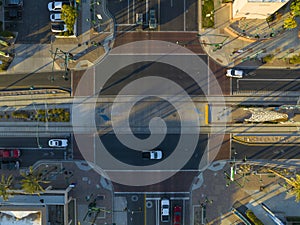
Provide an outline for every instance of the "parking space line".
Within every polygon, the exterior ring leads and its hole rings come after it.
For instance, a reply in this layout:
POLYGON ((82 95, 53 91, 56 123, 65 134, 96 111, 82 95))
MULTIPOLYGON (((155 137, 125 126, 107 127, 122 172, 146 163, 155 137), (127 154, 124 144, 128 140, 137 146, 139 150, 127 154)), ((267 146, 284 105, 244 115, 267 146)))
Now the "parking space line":
MULTIPOLYGON (((117 24, 115 25, 116 27, 119 26, 121 27, 122 26, 135 26, 137 24, 117 24)), ((122 30, 122 32, 123 32, 123 31, 122 30)))
POLYGON ((160 200, 160 198, 151 197, 147 197, 146 200, 160 200))
POLYGON ((147 225, 147 216, 146 213, 147 215, 146 211, 147 213, 146 208, 146 194, 144 194, 144 225, 147 225))
POLYGON ((156 225, 159 225, 159 213, 160 215, 159 208, 159 201, 156 201, 156 225))
POLYGON ((171 197, 170 200, 188 200, 191 198, 187 197, 171 197))
POLYGON ((126 1, 128 2, 127 11, 128 22, 129 24, 130 10, 130 0, 126 1))
POLYGON ((133 22, 133 23, 137 22, 135 20, 135 0, 133 0, 132 10, 133 12, 132 11, 132 16, 134 21, 133 22))
POLYGON ((149 4, 149 0, 146 0, 146 16, 145 21, 147 25, 148 21, 148 12, 149 8, 148 10, 149 4))
POLYGON ((185 217, 185 200, 183 200, 182 214, 182 221, 183 221, 182 225, 184 225, 185 217))
POLYGON ((157 24, 158 26, 157 27, 158 29, 156 30, 160 31, 160 0, 158 0, 158 13, 157 24))

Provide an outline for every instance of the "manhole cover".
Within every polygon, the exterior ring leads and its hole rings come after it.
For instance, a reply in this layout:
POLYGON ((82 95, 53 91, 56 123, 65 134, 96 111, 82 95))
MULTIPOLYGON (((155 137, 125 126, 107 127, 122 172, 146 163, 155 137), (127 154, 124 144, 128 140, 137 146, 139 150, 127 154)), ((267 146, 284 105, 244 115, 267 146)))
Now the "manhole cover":
POLYGON ((132 201, 134 202, 138 201, 138 196, 137 195, 133 195, 131 198, 132 201))
POLYGON ((147 209, 148 208, 152 208, 153 204, 152 201, 147 201, 146 204, 147 209))

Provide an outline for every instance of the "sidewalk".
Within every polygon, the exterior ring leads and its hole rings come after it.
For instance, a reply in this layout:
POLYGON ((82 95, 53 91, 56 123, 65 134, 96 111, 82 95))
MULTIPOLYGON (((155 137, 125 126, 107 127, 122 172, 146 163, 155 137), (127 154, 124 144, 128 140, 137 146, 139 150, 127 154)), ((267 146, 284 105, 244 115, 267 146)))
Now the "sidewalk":
MULTIPOLYGON (((206 205, 206 224, 215 225, 225 225, 238 223, 242 221, 231 211, 232 206, 240 204, 243 205, 252 210, 259 219, 265 224, 272 224, 272 222, 260 205, 263 201, 277 216, 297 216, 300 209, 300 205, 295 202, 295 198, 289 194, 283 186, 284 181, 275 176, 261 175, 251 175, 243 177, 238 175, 234 176, 237 183, 233 182, 228 183, 228 179, 225 179, 224 171, 230 174, 230 164, 224 161, 219 161, 213 163, 208 169, 200 174, 192 187, 192 205, 191 218, 193 218, 192 224, 196 224, 201 222, 201 203, 206 205), (282 202, 282 204, 277 204, 278 202, 282 202), (263 185, 264 189, 260 190, 263 185), (281 212, 279 214, 275 212, 281 212)), ((299 159, 298 162, 292 161, 287 161, 285 167, 289 168, 299 164, 299 159)), ((266 165, 266 162, 260 161, 247 162, 247 164, 266 165)), ((268 166, 275 166, 282 165, 281 162, 268 162, 268 166)))
POLYGON ((101 200, 97 200, 97 206, 107 210, 107 212, 103 212, 99 214, 95 223, 98 224, 110 224, 113 222, 112 213, 108 212, 113 209, 113 188, 111 183, 96 172, 84 161, 66 162, 68 161, 60 162, 47 161, 37 162, 33 167, 40 170, 44 168, 48 170, 48 172, 52 165, 56 165, 58 172, 53 171, 48 175, 51 181, 50 185, 57 189, 63 189, 67 188, 69 184, 74 183, 76 184, 76 187, 72 189, 70 193, 70 197, 75 198, 77 205, 77 218, 81 225, 89 225, 92 217, 88 217, 84 220, 85 215, 88 211, 88 206, 97 196, 101 196, 101 200), (54 174, 55 176, 50 175, 54 174))
POLYGON ((282 26, 284 19, 288 16, 289 6, 286 6, 275 21, 268 23, 264 20, 256 19, 248 19, 242 18, 234 20, 231 19, 232 9, 231 3, 221 4, 217 1, 215 1, 215 8, 217 8, 214 13, 215 21, 215 25, 213 29, 202 30, 199 34, 199 40, 207 54, 223 66, 230 67, 237 66, 243 68, 283 68, 296 69, 300 66, 288 63, 288 58, 289 58, 300 53, 300 40, 298 36, 299 27, 292 30, 283 30, 282 26), (272 62, 263 64, 261 59, 269 54, 273 54, 275 57, 272 62))

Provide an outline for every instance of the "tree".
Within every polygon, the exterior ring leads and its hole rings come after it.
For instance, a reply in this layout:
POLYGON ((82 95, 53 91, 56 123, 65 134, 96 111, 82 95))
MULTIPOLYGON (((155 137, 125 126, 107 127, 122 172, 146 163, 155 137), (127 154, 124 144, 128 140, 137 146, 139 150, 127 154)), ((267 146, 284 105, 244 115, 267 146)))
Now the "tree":
POLYGON ((271 169, 268 170, 273 173, 286 181, 286 183, 290 185, 292 188, 291 192, 290 193, 296 197, 296 202, 299 202, 300 200, 300 174, 296 174, 296 178, 288 178, 281 174, 271 169))
POLYGON ((299 0, 295 0, 297 1, 292 2, 290 7, 291 13, 293 16, 300 16, 300 2, 299 0))
POLYGON ((10 195, 10 188, 13 180, 13 176, 11 175, 6 178, 4 175, 2 175, 0 183, 0 196, 4 199, 2 200, 7 201, 9 199, 10 195))
POLYGON ((293 29, 297 27, 297 23, 294 17, 292 16, 288 17, 288 18, 284 20, 284 25, 282 26, 286 29, 293 29))
POLYGON ((29 172, 25 173, 21 173, 21 175, 23 178, 21 181, 22 188, 25 194, 37 194, 39 195, 40 193, 45 191, 40 184, 43 183, 50 183, 47 181, 43 180, 41 175, 35 173, 32 167, 30 167, 29 170, 29 172))
POLYGON ((61 17, 62 19, 65 23, 69 32, 72 33, 74 32, 74 26, 76 19, 78 15, 78 13, 76 9, 72 6, 68 5, 63 5, 62 8, 62 12, 61 17))

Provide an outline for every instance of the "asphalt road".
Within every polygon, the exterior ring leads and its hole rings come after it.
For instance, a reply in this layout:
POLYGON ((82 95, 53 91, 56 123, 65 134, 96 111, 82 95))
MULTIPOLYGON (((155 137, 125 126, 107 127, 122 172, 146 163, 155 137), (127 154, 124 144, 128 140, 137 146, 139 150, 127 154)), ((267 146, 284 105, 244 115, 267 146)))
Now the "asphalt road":
POLYGON ((54 137, 39 137, 37 141, 37 137, 16 137, 12 138, 8 137, 1 137, 0 140, 0 148, 3 149, 9 148, 9 149, 13 148, 17 148, 20 149, 21 153, 20 160, 20 167, 28 167, 32 165, 36 162, 40 160, 62 160, 64 159, 68 149, 66 148, 50 148, 48 145, 48 140, 54 137), (42 147, 40 150, 38 147, 38 141, 42 147))
POLYGON ((167 31, 197 31, 197 0, 153 0, 149 1, 137 0, 112 0, 108 2, 108 8, 115 18, 116 21, 117 31, 134 31, 136 28, 136 13, 143 13, 143 23, 142 30, 149 30, 148 24, 149 18, 149 10, 154 9, 156 13, 157 25, 159 26, 154 30, 167 31))
POLYGON ((277 69, 273 70, 265 69, 259 69, 257 70, 245 70, 246 74, 245 78, 241 79, 237 79, 233 78, 232 81, 232 90, 233 92, 237 91, 241 92, 245 91, 249 92, 250 91, 282 91, 280 92, 289 91, 300 91, 300 70, 287 70, 277 69))
MULTIPOLYGON (((121 89, 132 82, 144 77, 155 76, 167 79, 174 82, 179 85, 190 95, 203 95, 202 89, 208 89, 208 82, 203 82, 203 87, 200 88, 194 80, 189 75, 185 73, 179 68, 166 64, 155 62, 145 62, 132 64, 126 67, 121 69, 112 76, 106 83, 101 92, 101 95, 115 95, 119 93, 121 89)), ((207 80, 208 78, 208 73, 206 68, 199 68, 200 73, 201 72, 200 76, 207 80)), ((147 83, 144 90, 147 94, 146 89, 160 89, 156 86, 151 87, 151 83, 147 83)), ((133 57, 130 55, 123 55, 115 59, 115 63, 118 63, 118 60, 122 60, 126 57, 133 57)), ((203 55, 199 55, 200 59, 207 65, 207 56, 203 55)), ((178 55, 176 60, 181 60, 182 56, 178 55)), ((100 63, 99 68, 100 73, 103 67, 100 63)), ((185 60, 186 60, 188 64, 188 56, 185 56, 185 60)), ((167 87, 165 90, 166 94, 168 93, 167 87)), ((102 76, 98 76, 100 80, 102 76)), ((113 61, 115 57, 111 59, 113 61)))
POLYGON ((233 141, 231 147, 232 145, 232 158, 234 157, 239 160, 243 160, 246 156, 247 159, 264 159, 268 160, 277 159, 300 159, 300 156, 299 145, 296 144, 292 146, 286 146, 282 145, 278 146, 271 145, 265 146, 250 146, 237 143, 233 141), (234 150, 236 153, 238 154, 234 154, 234 150))
POLYGON ((62 77, 63 73, 64 72, 44 72, 42 73, 37 73, 15 74, 1 74, 0 79, 0 91, 2 91, 12 89, 28 89, 29 91, 30 86, 34 85, 34 87, 39 88, 61 88, 66 90, 70 90, 71 84, 71 80, 66 80, 62 77))
MULTIPOLYGON (((116 137, 114 134, 108 134, 100 137, 101 140, 104 145, 109 153, 117 159, 127 164, 131 165, 140 166, 144 166, 154 164, 158 162, 157 160, 148 160, 142 159, 141 155, 141 151, 134 150, 129 147, 124 146, 116 137)), ((198 170, 200 160, 206 147, 207 141, 207 135, 200 135, 199 139, 198 144, 192 156, 182 169, 183 170, 198 170)), ((173 135, 167 134, 165 138, 161 143, 156 149, 159 149, 163 151, 163 160, 166 160, 172 153, 177 146, 180 135, 173 135)), ((148 135, 135 135, 140 139, 144 139, 148 137, 148 135)), ((171 165, 174 167, 174 171, 181 168, 177 168, 177 165, 171 165)), ((127 138, 125 134, 123 138, 127 138)))

